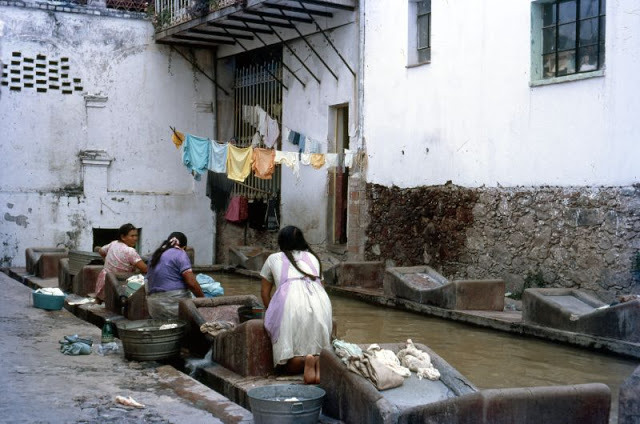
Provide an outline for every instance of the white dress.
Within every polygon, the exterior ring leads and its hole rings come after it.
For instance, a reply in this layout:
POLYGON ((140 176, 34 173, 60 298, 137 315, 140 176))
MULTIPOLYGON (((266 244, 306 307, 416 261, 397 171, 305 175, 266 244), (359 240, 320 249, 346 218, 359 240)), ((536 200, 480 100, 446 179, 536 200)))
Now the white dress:
MULTIPOLYGON (((304 356, 308 354, 319 354, 322 349, 331 347, 330 335, 332 328, 332 310, 330 301, 326 292, 318 280, 312 281, 301 273, 291 264, 288 268, 286 279, 289 285, 287 295, 284 301, 279 333, 277 340, 273 345, 273 355, 274 365, 284 364, 294 356, 304 356)), ((270 282, 275 283, 276 291, 282 286, 282 270, 288 261, 284 253, 278 252, 268 257, 261 271, 261 276, 270 282)), ((314 275, 318 274, 319 264, 315 256, 307 252, 294 251, 293 256, 298 266, 307 273, 314 275), (315 270, 310 267, 306 261, 310 262, 314 266, 315 270)), ((273 292, 270 307, 277 307, 278 296, 273 292)))

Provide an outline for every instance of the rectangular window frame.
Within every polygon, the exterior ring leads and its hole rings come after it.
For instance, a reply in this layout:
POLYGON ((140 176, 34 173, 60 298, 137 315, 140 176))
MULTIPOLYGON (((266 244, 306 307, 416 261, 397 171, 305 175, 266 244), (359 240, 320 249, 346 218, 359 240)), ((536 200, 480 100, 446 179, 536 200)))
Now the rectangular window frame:
POLYGON ((419 4, 424 0, 408 0, 408 22, 407 45, 407 68, 425 65, 431 62, 432 21, 431 16, 432 13, 431 0, 429 0, 429 4, 428 11, 419 12, 419 4), (428 27, 427 40, 427 45, 421 45, 419 38, 419 19, 427 17, 426 23, 428 27), (422 57, 425 51, 427 57, 422 57))
MULTIPOLYGON (((544 26, 544 5, 553 3, 558 4, 560 0, 531 0, 531 75, 530 86, 538 86, 605 76, 606 57, 603 59, 599 49, 604 48, 605 52, 608 36, 604 35, 604 42, 601 42, 600 28, 597 40, 593 45, 586 46, 580 46, 580 23, 592 18, 580 18, 580 0, 576 0, 576 12, 575 23, 575 44, 572 49, 558 50, 558 21, 554 25, 544 26), (597 69, 593 70, 580 71, 577 57, 574 63, 574 72, 564 75, 558 75, 558 66, 555 67, 555 77, 544 77, 543 48, 543 29, 555 26, 556 30, 554 52, 556 63, 560 54, 573 51, 577 54, 581 48, 597 46, 597 69)), ((605 5, 604 11, 601 7, 597 16, 599 28, 604 18, 605 30, 606 32, 606 0, 598 0, 605 5)), ((558 16, 558 10, 555 15, 558 16)))

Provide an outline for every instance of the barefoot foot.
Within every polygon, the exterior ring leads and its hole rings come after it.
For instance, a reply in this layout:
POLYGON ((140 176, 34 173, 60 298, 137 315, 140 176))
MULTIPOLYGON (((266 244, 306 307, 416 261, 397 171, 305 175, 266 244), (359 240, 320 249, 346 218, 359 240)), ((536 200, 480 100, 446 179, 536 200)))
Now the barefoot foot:
POLYGON ((307 355, 305 358, 305 362, 303 380, 305 384, 315 384, 316 379, 315 364, 316 363, 314 355, 307 355))

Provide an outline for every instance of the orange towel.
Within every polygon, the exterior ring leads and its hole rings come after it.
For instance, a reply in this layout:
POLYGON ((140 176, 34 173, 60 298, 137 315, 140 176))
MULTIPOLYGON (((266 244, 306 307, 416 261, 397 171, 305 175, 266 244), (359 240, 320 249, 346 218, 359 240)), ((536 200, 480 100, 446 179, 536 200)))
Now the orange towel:
POLYGON ((259 148, 253 148, 253 158, 252 169, 256 177, 263 179, 271 179, 273 173, 275 169, 275 150, 271 149, 259 148))

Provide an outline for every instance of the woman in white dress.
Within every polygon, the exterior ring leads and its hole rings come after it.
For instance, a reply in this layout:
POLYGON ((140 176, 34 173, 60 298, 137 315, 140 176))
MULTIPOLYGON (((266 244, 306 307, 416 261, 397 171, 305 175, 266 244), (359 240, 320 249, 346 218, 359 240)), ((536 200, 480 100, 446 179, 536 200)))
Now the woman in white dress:
POLYGON ((320 261, 306 241, 301 230, 293 226, 287 226, 281 230, 278 236, 278 243, 281 251, 268 257, 261 271, 262 280, 261 295, 266 310, 265 317, 265 327, 272 340, 274 366, 282 365, 286 373, 295 374, 304 373, 304 381, 308 384, 317 384, 319 380, 319 370, 317 357, 322 349, 331 347, 332 310, 330 301, 324 289, 321 277, 322 273, 320 261))

